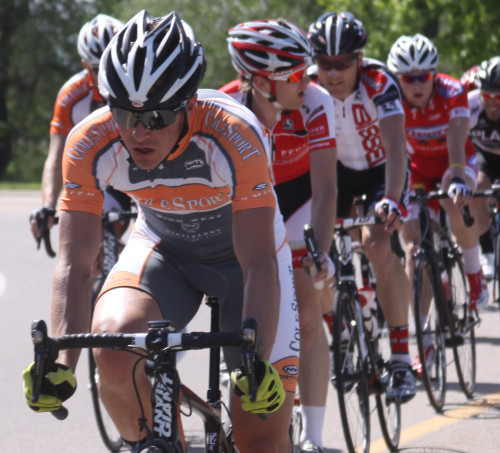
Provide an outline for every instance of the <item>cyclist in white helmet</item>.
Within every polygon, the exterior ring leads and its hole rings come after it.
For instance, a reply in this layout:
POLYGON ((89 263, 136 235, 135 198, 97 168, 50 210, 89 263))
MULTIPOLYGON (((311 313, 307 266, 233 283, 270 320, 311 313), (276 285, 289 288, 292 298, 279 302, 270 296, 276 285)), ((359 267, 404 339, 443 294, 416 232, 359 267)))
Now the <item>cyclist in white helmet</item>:
MULTIPOLYGON (((100 57, 107 45, 113 37, 124 25, 118 20, 105 14, 99 14, 82 26, 79 33, 77 47, 84 69, 71 77, 61 88, 55 101, 53 117, 50 126, 50 134, 49 151, 44 166, 42 178, 42 207, 33 213, 30 220, 32 235, 39 241, 44 228, 51 229, 62 187, 62 171, 61 166, 64 144, 68 134, 73 127, 93 111, 104 105, 104 101, 97 88, 97 77, 100 57)), ((129 198, 113 191, 110 187, 104 209, 126 210, 130 203, 129 198)))
MULTIPOLYGON (((470 286, 471 307, 475 309, 487 303, 488 295, 486 281, 482 272, 479 257, 479 225, 476 221, 472 227, 467 227, 464 222, 461 208, 470 203, 472 216, 477 216, 478 202, 471 203, 472 192, 476 190, 478 166, 475 150, 467 135, 469 129, 470 115, 466 91, 461 83, 448 75, 437 72, 439 57, 437 49, 428 38, 420 34, 409 36, 404 35, 398 38, 391 48, 388 58, 388 66, 398 77, 404 97, 406 139, 408 143, 411 162, 411 187, 417 184, 424 186, 427 191, 435 189, 437 184, 450 195, 450 199, 440 201, 449 218, 452 231, 462 248, 464 267, 470 286)), ((406 262, 407 272, 412 282, 413 262, 411 258, 418 235, 418 214, 417 207, 409 210, 409 221, 404 224, 402 232, 406 245, 407 258, 406 262)), ((431 365, 434 353, 434 349, 430 335, 424 339, 426 354, 425 361, 431 365)), ((413 366, 417 371, 421 371, 420 362, 421 358, 417 356, 413 366)), ((437 202, 429 202, 436 215, 439 206, 437 202)))
MULTIPOLYGON (((479 165, 478 182, 478 190, 485 190, 490 188, 492 183, 500 179, 500 56, 496 56, 482 62, 475 71, 475 83, 476 89, 468 93, 469 106, 471 113, 469 136, 476 150, 479 165)), ((477 218, 480 226, 481 263, 485 277, 490 279, 493 277, 495 262, 494 264, 493 244, 489 230, 490 224, 486 199, 478 200, 483 205, 477 218)))
POLYGON ((300 398, 304 424, 301 435, 301 452, 319 452, 322 447, 322 432, 329 377, 329 351, 327 339, 322 323, 321 295, 328 297, 329 289, 326 284, 324 291, 315 289, 314 285, 334 271, 328 252, 332 239, 336 202, 336 160, 334 110, 328 92, 315 84, 311 84, 306 72, 311 62, 312 49, 305 33, 293 24, 280 19, 246 22, 229 29, 228 46, 233 65, 241 77, 220 88, 253 111, 269 133, 272 147, 271 163, 278 202, 285 221, 288 238, 292 241, 303 240, 304 224, 310 224, 315 232, 324 271, 313 280, 303 271, 302 260, 307 253, 306 248, 293 251, 294 276, 300 320, 300 356, 299 379, 300 398))
MULTIPOLYGON (((311 69, 311 73, 329 92, 334 102, 338 159, 337 171, 338 183, 337 213, 339 217, 349 217, 355 197, 366 195, 365 213, 380 215, 385 220, 385 224, 362 229, 362 238, 365 249, 376 276, 377 299, 380 304, 389 327, 391 342, 391 374, 386 396, 388 401, 400 400, 404 404, 415 396, 415 379, 412 372, 408 344, 408 316, 410 293, 409 283, 400 259, 391 251, 390 234, 399 228, 406 213, 405 202, 407 186, 408 161, 404 131, 404 115, 400 91, 396 80, 382 63, 364 56, 363 50, 367 40, 367 33, 361 21, 352 14, 344 11, 323 14, 309 27, 309 36, 313 47, 316 66, 311 69)), ((324 308, 325 312, 332 310, 331 304, 324 308)))
MULTIPOLYGON (((99 68, 99 88, 108 105, 96 111, 75 127, 66 142, 63 163, 64 192, 61 201, 60 227, 61 248, 55 272, 52 299, 52 335, 87 331, 90 319, 91 268, 99 247, 99 232, 104 190, 108 184, 130 195, 139 207, 138 219, 124 249, 96 301, 92 317, 92 332, 144 332, 149 320, 170 319, 180 332, 197 313, 205 294, 219 298, 221 331, 240 331, 243 317, 254 316, 258 324, 257 398, 250 401, 248 378, 237 371, 242 361, 240 348, 225 348, 224 353, 233 384, 230 409, 234 438, 240 453, 291 452, 289 433, 299 355, 288 346, 301 340, 296 336, 299 327, 291 271, 291 254, 269 173, 268 143, 261 125, 250 111, 220 91, 198 89, 205 74, 204 50, 191 29, 175 12, 158 18, 142 10, 114 37, 102 55, 99 68), (257 418, 256 413, 272 414, 268 419, 257 418)), ((137 426, 141 413, 131 378, 136 358, 121 352, 102 349, 95 351, 102 399, 122 436, 128 443, 157 452, 137 426)), ((74 391, 76 384, 74 375, 79 351, 69 350, 59 356, 57 367, 44 378, 54 385, 47 385, 37 404, 31 402, 30 364, 24 374, 27 403, 36 411, 56 410, 74 391)), ((151 414, 151 386, 140 362, 135 377, 145 414, 151 414)))

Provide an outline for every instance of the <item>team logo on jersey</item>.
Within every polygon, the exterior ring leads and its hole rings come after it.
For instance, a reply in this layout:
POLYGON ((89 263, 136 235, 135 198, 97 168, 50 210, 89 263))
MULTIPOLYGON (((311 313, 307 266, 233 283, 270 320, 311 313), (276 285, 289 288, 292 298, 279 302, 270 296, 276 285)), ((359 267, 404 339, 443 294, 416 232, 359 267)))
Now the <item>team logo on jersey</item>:
POLYGON ((144 105, 145 104, 141 101, 132 101, 132 106, 136 107, 137 108, 142 108, 144 105))
POLYGON ((190 233, 194 233, 200 229, 200 225, 199 222, 196 222, 192 221, 190 222, 183 222, 182 224, 182 228, 185 232, 190 233))
POLYGON ((283 129, 286 130, 295 130, 294 123, 293 119, 289 118, 287 119, 285 119, 283 123, 283 129))
POLYGON ((253 187, 253 190, 263 190, 267 188, 268 186, 268 184, 266 183, 261 183, 253 187))
POLYGON ((76 183, 65 183, 64 186, 65 188, 70 189, 76 189, 81 187, 82 186, 76 183))
POLYGON ((201 168, 205 166, 205 162, 201 159, 198 159, 194 160, 185 162, 185 168, 188 170, 192 169, 201 168))

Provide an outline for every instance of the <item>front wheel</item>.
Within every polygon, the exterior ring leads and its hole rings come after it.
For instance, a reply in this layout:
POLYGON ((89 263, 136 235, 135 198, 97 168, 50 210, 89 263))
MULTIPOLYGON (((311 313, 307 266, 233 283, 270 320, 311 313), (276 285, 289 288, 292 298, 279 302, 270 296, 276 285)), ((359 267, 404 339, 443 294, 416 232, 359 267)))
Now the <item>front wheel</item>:
POLYGON ((341 419, 345 438, 349 453, 360 451, 368 453, 370 441, 370 423, 369 394, 365 356, 363 352, 360 334, 362 327, 357 322, 355 313, 356 309, 356 301, 352 292, 341 287, 336 290, 335 301, 333 339, 333 353, 334 375, 332 381, 337 391, 341 419))
POLYGON ((376 373, 378 384, 377 392, 375 394, 378 417, 385 442, 390 451, 397 451, 400 440, 401 426, 401 404, 398 400, 388 404, 385 397, 385 393, 389 382, 389 360, 391 353, 389 330, 386 324, 379 331, 379 335, 376 343, 378 352, 376 358, 376 373))
POLYGON ((439 297, 436 290, 436 282, 432 282, 432 271, 430 265, 418 257, 415 263, 413 292, 415 328, 421 368, 419 375, 422 379, 430 402, 437 412, 441 412, 445 402, 446 386, 446 372, 445 339, 442 317, 440 316, 439 297))
POLYGON ((471 312, 469 308, 469 298, 466 283, 466 278, 462 266, 461 255, 456 255, 450 261, 448 266, 448 276, 450 287, 450 308, 453 326, 452 331, 453 339, 452 343, 455 363, 460 385, 464 393, 468 398, 472 398, 475 387, 476 377, 476 359, 475 336, 475 326, 478 321, 476 315, 471 312))

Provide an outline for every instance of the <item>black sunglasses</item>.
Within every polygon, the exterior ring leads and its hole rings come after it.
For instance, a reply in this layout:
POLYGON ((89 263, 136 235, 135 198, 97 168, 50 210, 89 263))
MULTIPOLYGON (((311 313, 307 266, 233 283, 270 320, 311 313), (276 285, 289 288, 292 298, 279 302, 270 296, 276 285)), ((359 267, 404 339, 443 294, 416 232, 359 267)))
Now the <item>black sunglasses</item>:
POLYGON ((181 105, 172 109, 161 109, 145 111, 133 110, 129 110, 117 107, 111 107, 110 110, 116 122, 122 127, 126 129, 132 129, 139 121, 145 127, 150 130, 159 130, 167 127, 173 124, 175 121, 177 113, 185 108, 187 102, 183 102, 181 105))

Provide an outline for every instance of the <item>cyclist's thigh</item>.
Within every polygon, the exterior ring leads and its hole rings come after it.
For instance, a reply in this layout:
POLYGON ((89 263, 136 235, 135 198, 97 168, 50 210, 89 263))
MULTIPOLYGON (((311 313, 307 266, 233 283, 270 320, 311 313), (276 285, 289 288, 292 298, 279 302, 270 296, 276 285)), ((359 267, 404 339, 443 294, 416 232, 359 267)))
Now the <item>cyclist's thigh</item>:
POLYGON ((127 244, 105 282, 100 297, 115 288, 127 287, 142 291, 157 302, 164 318, 174 322, 176 329, 180 330, 186 326, 196 313, 201 303, 203 293, 192 285, 184 276, 181 270, 182 262, 157 243, 142 236, 133 231, 127 244))
MULTIPOLYGON (((285 224, 288 240, 292 242, 300 241, 304 241, 304 225, 310 223, 311 215, 311 199, 309 198, 306 202, 295 210, 286 221, 285 224)), ((307 254, 307 250, 305 247, 292 251, 293 269, 302 269, 302 257, 307 254)))
POLYGON ((135 288, 123 287, 118 287, 108 291, 101 296, 96 303, 93 314, 92 332, 128 332, 147 331, 147 321, 162 319, 163 317, 158 305, 154 299, 150 295, 143 291, 135 288))

